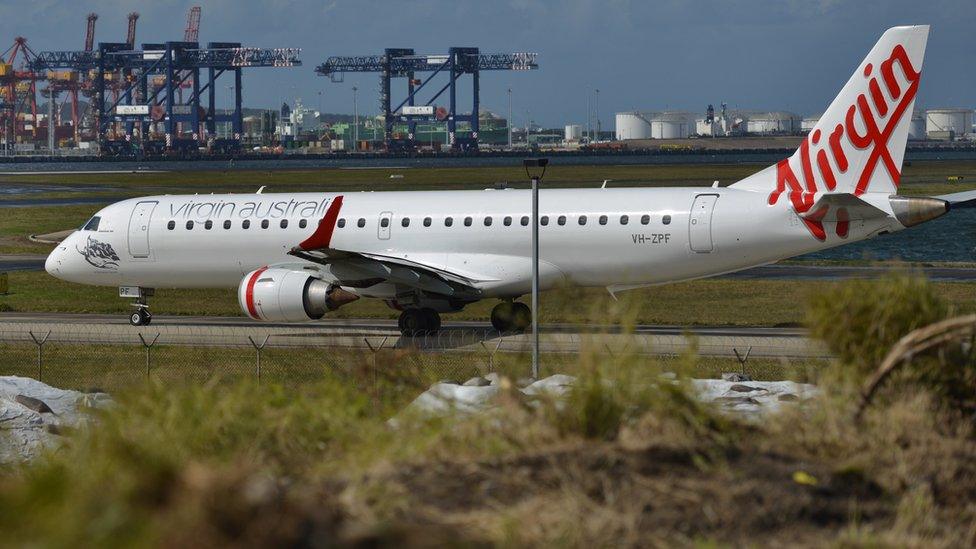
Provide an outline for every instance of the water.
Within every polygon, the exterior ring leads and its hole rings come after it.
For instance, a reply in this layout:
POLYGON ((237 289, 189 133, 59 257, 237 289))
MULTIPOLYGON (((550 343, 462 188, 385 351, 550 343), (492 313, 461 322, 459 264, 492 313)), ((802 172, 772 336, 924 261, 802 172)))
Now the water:
POLYGON ((895 233, 821 252, 804 255, 801 259, 853 260, 862 259, 885 260, 900 260, 916 262, 944 261, 961 262, 976 262, 976 208, 952 210, 941 218, 895 233))
MULTIPOLYGON (((125 171, 158 170, 174 171, 195 170, 267 170, 337 168, 341 169, 372 168, 422 168, 455 167, 520 166, 524 158, 538 156, 550 158, 552 165, 649 165, 672 164, 772 164, 789 155, 781 151, 759 152, 676 154, 621 153, 598 155, 589 155, 545 152, 490 156, 432 157, 307 157, 303 155, 293 155, 278 159, 117 161, 87 161, 0 163, 0 173, 125 171)), ((906 154, 906 161, 949 160, 976 160, 976 150, 937 151, 909 150, 906 154)))

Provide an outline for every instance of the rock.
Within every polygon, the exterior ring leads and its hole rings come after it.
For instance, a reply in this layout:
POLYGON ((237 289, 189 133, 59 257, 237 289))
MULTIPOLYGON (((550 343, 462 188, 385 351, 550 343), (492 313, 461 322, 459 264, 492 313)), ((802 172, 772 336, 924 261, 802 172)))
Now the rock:
POLYGON ((739 384, 733 384, 729 389, 730 391, 739 392, 746 392, 761 391, 762 389, 745 385, 739 384))
POLYGON ((737 382, 748 382, 753 381, 751 377, 745 374, 734 372, 728 373, 723 373, 721 377, 722 381, 737 382))
POLYGON ((474 377, 470 379, 463 383, 463 386, 473 386, 478 387, 489 386, 493 383, 487 379, 479 376, 480 377, 474 377))
POLYGON ((439 384, 456 385, 460 385, 462 384, 458 381, 450 379, 446 379, 438 382, 439 384))
POLYGON ((21 394, 15 395, 15 401, 30 410, 40 413, 53 413, 52 409, 44 402, 39 399, 21 394))
POLYGON ((516 382, 516 386, 520 388, 524 388, 529 386, 538 381, 530 377, 519 378, 516 382))
POLYGON ((497 385, 501 379, 499 374, 496 372, 492 372, 485 375, 484 378, 489 381, 490 385, 497 385))
POLYGON ((557 374, 535 381, 521 390, 524 394, 532 396, 544 393, 554 396, 561 397, 570 391, 576 380, 576 377, 561 374, 557 374))
POLYGON ((791 393, 785 393, 778 396, 778 400, 781 401, 798 401, 799 399, 800 398, 796 395, 791 393))
POLYGON ((742 396, 744 397, 718 397, 713 401, 720 404, 726 404, 735 405, 742 404, 759 405, 760 403, 759 401, 751 397, 742 396))

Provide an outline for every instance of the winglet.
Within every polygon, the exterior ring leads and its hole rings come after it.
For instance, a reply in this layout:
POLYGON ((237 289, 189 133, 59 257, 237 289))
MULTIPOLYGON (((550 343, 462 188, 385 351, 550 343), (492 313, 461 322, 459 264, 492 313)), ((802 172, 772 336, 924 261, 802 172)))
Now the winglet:
POLYGON ((330 246, 332 236, 337 222, 343 199, 342 194, 333 199, 326 212, 313 234, 299 244, 299 248, 306 251, 327 248, 330 246))

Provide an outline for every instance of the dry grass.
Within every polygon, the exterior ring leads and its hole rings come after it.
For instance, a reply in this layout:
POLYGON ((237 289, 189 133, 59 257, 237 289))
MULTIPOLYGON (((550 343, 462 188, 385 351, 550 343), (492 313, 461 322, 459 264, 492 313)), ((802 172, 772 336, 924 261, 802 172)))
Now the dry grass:
MULTIPOLYGON (((976 445, 972 419, 945 407, 938 393, 910 380, 892 386, 887 398, 868 410, 860 423, 851 419, 859 387, 841 361, 819 375, 820 397, 758 423, 744 423, 690 397, 683 376, 695 363, 693 355, 669 364, 639 362, 624 348, 610 358, 584 351, 575 362, 579 381, 566 401, 528 401, 504 382, 495 409, 483 415, 442 418, 397 412, 421 387, 408 374, 379 377, 380 391, 357 391, 359 375, 378 379, 369 366, 296 389, 248 382, 145 389, 121 393, 119 405, 101 415, 98 427, 70 434, 63 448, 31 466, 0 475, 0 528, 10 545, 395 545, 624 546, 725 545, 972 546, 976 540, 976 445), (677 372, 676 382, 664 381, 658 374, 665 369, 677 372)), ((877 293, 844 294, 856 311, 868 300, 895 299, 908 282, 879 280, 877 293)), ((887 333, 903 330, 904 316, 890 315, 891 327, 861 331, 865 352, 883 344, 887 333)), ((614 320, 630 326, 635 312, 627 310, 614 320)), ((897 304, 878 303, 879 310, 896 310, 897 304)))

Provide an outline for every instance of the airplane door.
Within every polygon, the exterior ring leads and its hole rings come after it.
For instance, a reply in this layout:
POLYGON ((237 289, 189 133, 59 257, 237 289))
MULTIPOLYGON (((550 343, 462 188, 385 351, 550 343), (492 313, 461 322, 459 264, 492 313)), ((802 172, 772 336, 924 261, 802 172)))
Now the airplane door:
POLYGON ((378 238, 381 240, 386 240, 390 239, 393 213, 391 212, 381 212, 378 225, 378 238))
POLYGON ((712 216, 714 208, 718 195, 711 194, 696 195, 691 211, 689 222, 689 240, 692 251, 699 253, 707 253, 711 252, 713 248, 712 235, 712 216))
POLYGON ((149 229, 151 218, 154 210, 158 203, 154 201, 137 202, 134 208, 130 218, 128 230, 128 246, 130 254, 133 258, 148 258, 150 254, 149 229))

